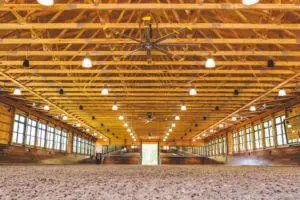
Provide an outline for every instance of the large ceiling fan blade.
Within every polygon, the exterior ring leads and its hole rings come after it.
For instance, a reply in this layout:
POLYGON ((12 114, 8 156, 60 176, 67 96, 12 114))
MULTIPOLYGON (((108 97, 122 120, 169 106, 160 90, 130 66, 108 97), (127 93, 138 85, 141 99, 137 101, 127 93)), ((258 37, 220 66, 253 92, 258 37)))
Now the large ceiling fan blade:
POLYGON ((177 59, 179 61, 183 61, 184 59, 185 58, 177 55, 175 55, 173 54, 168 51, 161 48, 156 45, 153 45, 153 48, 156 49, 156 50, 161 52, 174 59, 177 59))
POLYGON ((121 33, 117 31, 111 30, 114 35, 129 39, 133 40, 134 41, 140 43, 144 42, 143 41, 132 37, 126 34, 121 33))
POLYGON ((148 62, 152 62, 152 58, 151 51, 150 49, 147 49, 147 60, 148 62))
POLYGON ((170 38, 174 37, 174 36, 178 35, 182 32, 186 30, 191 30, 191 28, 189 27, 184 27, 186 28, 182 28, 171 33, 161 37, 161 38, 156 39, 154 42, 154 43, 158 43, 170 38))
POLYGON ((143 49, 142 47, 139 47, 134 50, 122 56, 124 58, 128 58, 126 57, 130 56, 143 49))

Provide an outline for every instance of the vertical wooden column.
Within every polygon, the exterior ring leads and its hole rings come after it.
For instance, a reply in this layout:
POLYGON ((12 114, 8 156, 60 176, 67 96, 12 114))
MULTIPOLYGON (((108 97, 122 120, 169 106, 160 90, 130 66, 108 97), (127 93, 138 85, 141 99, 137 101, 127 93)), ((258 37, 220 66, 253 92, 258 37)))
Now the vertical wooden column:
POLYGON ((244 131, 244 150, 247 151, 248 151, 247 142, 247 136, 246 131, 247 127, 245 126, 243 127, 244 131))

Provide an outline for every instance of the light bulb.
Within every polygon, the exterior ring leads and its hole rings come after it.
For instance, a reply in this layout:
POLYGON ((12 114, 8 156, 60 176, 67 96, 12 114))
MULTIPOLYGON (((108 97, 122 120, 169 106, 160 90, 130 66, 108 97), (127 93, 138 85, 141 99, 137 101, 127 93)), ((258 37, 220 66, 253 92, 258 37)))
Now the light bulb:
POLYGON ((189 91, 189 95, 193 96, 197 95, 197 92, 195 88, 191 88, 189 91))
POLYGON ((87 127, 86 132, 89 132, 89 129, 87 127))
POLYGON ((280 89, 278 93, 278 96, 283 97, 281 96, 286 96, 286 92, 285 89, 280 89))
POLYGON ((120 120, 124 120, 124 116, 122 115, 121 115, 117 118, 120 120))
POLYGON ((54 5, 54 0, 37 0, 38 3, 44 6, 50 6, 54 5))
POLYGON ((208 68, 214 68, 216 66, 215 62, 213 58, 208 58, 205 63, 205 67, 208 68))
POLYGON ((166 134, 168 137, 170 133, 166 133, 166 134))
POLYGON ((105 96, 106 96, 110 93, 109 92, 107 88, 103 88, 101 91, 101 94, 105 96))
POLYGON ((129 128, 128 127, 127 132, 131 132, 131 129, 129 128))
POLYGON ((171 128, 167 131, 172 132, 173 130, 171 128))
POLYGON ((212 129, 211 128, 210 133, 213 133, 214 131, 214 129, 212 129))
POLYGON ((118 110, 118 107, 115 103, 112 107, 113 112, 114 111, 118 110))
POLYGON ((87 56, 83 59, 82 63, 82 67, 85 68, 91 68, 92 66, 92 60, 88 57, 87 56))
POLYGON ((172 127, 176 127, 176 124, 174 123, 172 123, 172 127))
POLYGON ((242 0, 242 3, 245 5, 253 5, 259 2, 259 0, 242 0))
POLYGON ((178 121, 180 120, 180 116, 176 115, 178 116, 175 116, 175 120, 178 121))
POLYGON ((250 106, 250 109, 248 109, 252 112, 256 111, 256 107, 254 106, 250 106))
POLYGON ((204 136, 206 136, 205 132, 203 135, 204 136))
POLYGON ((166 140, 167 139, 163 139, 164 143, 166 140))
POLYGON ((224 124, 219 124, 219 127, 222 128, 224 127, 224 124))
POLYGON ((233 118, 230 120, 235 121, 237 120, 237 117, 231 117, 233 118))
POLYGON ((181 111, 186 111, 187 109, 188 108, 184 105, 181 106, 181 111))
POLYGON ((51 108, 47 105, 46 105, 42 108, 46 111, 49 111, 50 109, 51 108))
POLYGON ((14 88, 13 95, 21 95, 22 93, 21 89, 17 88, 15 90, 14 88))
POLYGON ((78 123, 77 122, 76 127, 80 127, 81 125, 82 124, 78 123))
POLYGON ((63 122, 64 121, 68 120, 68 116, 64 115, 62 118, 63 122))
POLYGON ((128 127, 128 124, 126 123, 124 123, 124 127, 128 127))

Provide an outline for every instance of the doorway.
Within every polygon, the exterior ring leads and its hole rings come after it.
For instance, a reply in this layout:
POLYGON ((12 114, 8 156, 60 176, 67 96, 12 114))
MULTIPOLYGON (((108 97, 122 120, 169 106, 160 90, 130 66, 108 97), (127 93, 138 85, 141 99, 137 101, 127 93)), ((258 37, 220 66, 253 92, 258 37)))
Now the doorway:
POLYGON ((154 144, 142 144, 142 165, 158 165, 159 161, 158 144, 156 143, 154 144))

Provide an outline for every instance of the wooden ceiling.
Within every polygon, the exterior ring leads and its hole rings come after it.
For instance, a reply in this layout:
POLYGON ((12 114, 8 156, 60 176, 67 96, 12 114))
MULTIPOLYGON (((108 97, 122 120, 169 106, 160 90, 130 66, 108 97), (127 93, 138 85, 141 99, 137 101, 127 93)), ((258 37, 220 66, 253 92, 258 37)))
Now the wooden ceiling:
POLYGON ((50 7, 41 6, 34 1, 10 0, 0 5, 0 70, 0 82, 3 89, 12 92, 15 87, 21 88, 23 93, 19 98, 24 99, 28 105, 37 104, 37 108, 49 103, 51 110, 47 113, 53 117, 68 115, 70 124, 80 122, 83 126, 92 128, 93 132, 102 133, 113 141, 132 140, 123 125, 124 121, 117 120, 119 115, 124 115, 126 121, 139 139, 149 139, 148 134, 152 134, 151 138, 161 139, 174 122, 176 125, 168 140, 191 140, 204 131, 217 127, 219 123, 232 124, 228 119, 233 116, 238 116, 243 120, 295 98, 300 74, 300 0, 262 0, 257 5, 245 6, 238 0, 108 0, 55 1, 55 5, 50 7), (142 50, 124 58, 129 53, 140 45, 136 40, 144 39, 144 24, 142 17, 151 16, 154 40, 177 31, 174 36, 162 41, 160 47, 183 59, 177 59, 157 51, 152 51, 152 62, 148 62, 146 51, 142 50), (82 59, 87 55, 93 60, 93 67, 89 69, 82 69, 82 59), (207 57, 213 57, 216 62, 216 67, 208 70, 204 66, 207 57), (285 88, 288 96, 279 98, 277 94, 280 88, 285 88), (145 123, 147 112, 153 112, 153 122, 145 123), (267 68, 267 62, 270 58, 275 61, 275 68, 267 68), (109 96, 102 96, 100 90, 104 87, 109 88, 109 96), (189 96, 189 90, 193 86, 199 93, 195 96, 189 96), (30 68, 24 68, 22 64, 26 57, 30 62, 30 68), (249 112, 249 105, 257 105, 257 112, 249 112), (112 105, 116 102, 119 107, 119 111, 112 111, 112 105), (182 104, 187 105, 187 111, 179 110, 182 104), (180 121, 174 121, 175 115, 180 115, 180 121), (63 96, 58 92, 61 87, 64 91, 63 96), (234 90, 238 90, 240 94, 234 95, 234 90), (84 110, 79 109, 80 104, 84 110))

